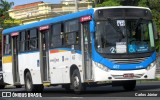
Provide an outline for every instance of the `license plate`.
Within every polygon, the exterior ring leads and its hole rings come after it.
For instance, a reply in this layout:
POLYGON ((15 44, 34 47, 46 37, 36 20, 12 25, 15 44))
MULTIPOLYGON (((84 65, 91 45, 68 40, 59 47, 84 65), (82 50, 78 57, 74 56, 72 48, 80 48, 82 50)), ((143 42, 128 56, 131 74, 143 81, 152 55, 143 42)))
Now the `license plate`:
POLYGON ((132 73, 127 73, 122 76, 125 78, 133 78, 134 76, 134 74, 132 73))

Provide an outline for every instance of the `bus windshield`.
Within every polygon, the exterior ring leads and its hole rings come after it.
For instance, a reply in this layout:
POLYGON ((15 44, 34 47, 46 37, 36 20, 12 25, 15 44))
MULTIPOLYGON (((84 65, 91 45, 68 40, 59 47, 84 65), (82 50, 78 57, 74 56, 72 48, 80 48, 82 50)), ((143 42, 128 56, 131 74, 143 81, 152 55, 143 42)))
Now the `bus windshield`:
POLYGON ((148 20, 141 19, 136 19, 131 20, 127 19, 125 20, 121 19, 115 20, 105 20, 97 21, 96 24, 95 43, 96 50, 100 53, 107 53, 111 54, 122 53, 140 53, 149 52, 153 51, 155 46, 154 42, 154 38, 152 21, 148 20))

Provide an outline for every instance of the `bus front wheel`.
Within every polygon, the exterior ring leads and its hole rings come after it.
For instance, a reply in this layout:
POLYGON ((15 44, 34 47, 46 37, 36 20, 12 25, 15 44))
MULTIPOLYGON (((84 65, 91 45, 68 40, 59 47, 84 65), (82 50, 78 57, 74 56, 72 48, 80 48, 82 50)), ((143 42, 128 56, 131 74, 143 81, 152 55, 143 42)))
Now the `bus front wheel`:
POLYGON ((135 89, 136 85, 136 80, 131 80, 129 81, 124 81, 123 86, 123 88, 127 91, 131 91, 135 89))
POLYGON ((16 88, 22 88, 22 85, 17 85, 16 88))
POLYGON ((25 88, 27 92, 42 92, 44 87, 43 85, 33 85, 32 77, 31 76, 30 72, 27 72, 25 78, 25 88))
POLYGON ((84 84, 81 83, 81 79, 80 74, 78 69, 75 69, 72 74, 71 77, 71 85, 75 93, 79 94, 80 93, 85 90, 85 88, 84 84))

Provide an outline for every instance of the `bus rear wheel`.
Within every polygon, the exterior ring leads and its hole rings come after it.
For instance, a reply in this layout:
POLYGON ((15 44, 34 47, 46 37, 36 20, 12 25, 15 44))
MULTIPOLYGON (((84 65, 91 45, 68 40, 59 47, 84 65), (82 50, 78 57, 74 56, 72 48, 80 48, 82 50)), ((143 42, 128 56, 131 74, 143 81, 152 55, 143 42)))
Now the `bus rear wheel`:
POLYGON ((25 88, 27 92, 42 92, 44 88, 44 86, 42 85, 33 85, 32 77, 31 76, 30 72, 27 72, 25 76, 25 88))
POLYGON ((79 94, 83 91, 85 91, 85 87, 84 84, 81 83, 81 79, 80 74, 78 69, 75 69, 72 74, 71 77, 71 85, 73 89, 76 94, 79 94))
POLYGON ((4 89, 5 87, 5 85, 0 85, 0 89, 4 89))
POLYGON ((131 91, 135 89, 136 85, 136 80, 131 80, 129 81, 124 81, 123 86, 123 88, 127 91, 131 91))

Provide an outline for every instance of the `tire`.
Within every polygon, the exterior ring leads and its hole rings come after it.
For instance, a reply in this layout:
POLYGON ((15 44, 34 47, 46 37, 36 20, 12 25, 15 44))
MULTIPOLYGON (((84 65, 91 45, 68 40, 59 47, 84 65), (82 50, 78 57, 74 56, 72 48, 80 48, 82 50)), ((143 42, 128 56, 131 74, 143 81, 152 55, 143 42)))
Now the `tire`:
POLYGON ((133 91, 135 89, 136 85, 136 80, 131 80, 129 81, 124 81, 123 86, 123 88, 127 91, 133 91))
POLYGON ((65 84, 61 86, 63 87, 61 88, 63 88, 67 91, 71 91, 70 84, 65 84))
POLYGON ((73 89, 76 94, 80 94, 83 90, 84 92, 86 88, 85 88, 84 84, 81 83, 81 79, 80 74, 78 69, 75 69, 72 74, 71 77, 71 85, 73 89))
POLYGON ((44 88, 44 86, 42 85, 33 85, 33 83, 30 72, 27 72, 25 76, 25 88, 27 92, 42 92, 44 88))
POLYGON ((5 87, 5 85, 0 85, 0 89, 4 89, 5 87))

